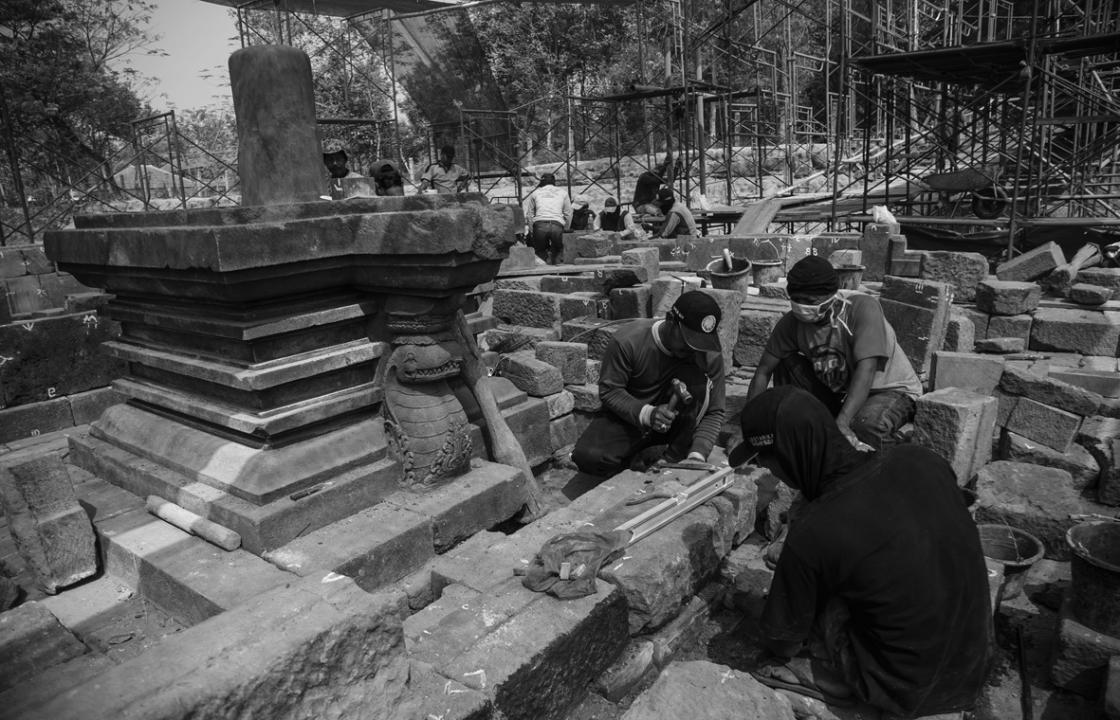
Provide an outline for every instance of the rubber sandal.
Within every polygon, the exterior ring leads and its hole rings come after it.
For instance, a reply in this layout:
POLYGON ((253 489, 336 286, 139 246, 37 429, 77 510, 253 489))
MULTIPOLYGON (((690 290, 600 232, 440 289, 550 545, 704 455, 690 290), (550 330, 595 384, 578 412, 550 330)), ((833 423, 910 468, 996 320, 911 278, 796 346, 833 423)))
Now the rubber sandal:
POLYGON ((759 670, 751 671, 750 675, 760 683, 770 688, 789 691, 819 700, 829 705, 845 708, 856 705, 854 697, 837 698, 826 694, 815 685, 809 682, 794 668, 788 665, 783 665, 802 681, 798 683, 792 683, 762 674, 759 670))

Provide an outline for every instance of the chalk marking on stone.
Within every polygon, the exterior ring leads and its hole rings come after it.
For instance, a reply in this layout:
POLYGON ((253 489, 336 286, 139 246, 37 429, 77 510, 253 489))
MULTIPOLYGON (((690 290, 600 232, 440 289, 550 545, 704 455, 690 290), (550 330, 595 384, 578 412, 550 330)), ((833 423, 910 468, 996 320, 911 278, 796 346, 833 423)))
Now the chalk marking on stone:
POLYGON ((728 680, 733 678, 732 670, 730 668, 721 675, 720 680, 720 684, 725 684, 728 680))
POLYGON ((348 576, 336 573, 332 571, 325 575, 321 581, 322 584, 328 583, 332 583, 340 580, 347 579, 348 576))
POLYGON ((463 677, 479 676, 480 689, 485 689, 486 685, 486 675, 484 669, 480 669, 475 671, 463 673, 463 677))

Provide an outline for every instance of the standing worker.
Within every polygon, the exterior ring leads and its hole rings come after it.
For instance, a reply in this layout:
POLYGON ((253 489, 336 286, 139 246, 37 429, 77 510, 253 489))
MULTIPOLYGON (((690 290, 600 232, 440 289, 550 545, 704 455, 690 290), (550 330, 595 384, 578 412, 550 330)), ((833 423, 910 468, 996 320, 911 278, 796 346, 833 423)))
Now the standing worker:
POLYGON ((452 145, 445 145, 440 150, 438 162, 428 166, 421 179, 420 192, 432 190, 438 193, 447 193, 464 192, 468 189, 469 171, 454 163, 455 149, 452 145))
POLYGON ((984 685, 992 635, 992 614, 987 573, 979 538, 948 462, 930 450, 915 445, 899 445, 877 453, 857 452, 840 432, 825 406, 805 390, 787 385, 764 392, 746 404, 740 418, 743 442, 729 454, 730 465, 737 466, 753 457, 782 482, 799 491, 808 502, 796 522, 792 524, 758 623, 769 659, 751 675, 764 684, 838 704, 858 699, 892 716, 910 718, 971 709, 984 685))
POLYGON ((607 348, 600 368, 599 395, 605 411, 591 423, 577 441, 571 457, 579 470, 605 478, 628 468, 641 451, 656 446, 666 446, 661 459, 673 462, 684 460, 705 462, 715 443, 725 416, 725 373, 718 332, 722 312, 714 299, 701 291, 689 291, 679 297, 664 319, 635 319, 616 331, 607 348), (683 403, 676 380, 687 389, 691 402, 683 403))
POLYGON ((762 394, 773 377, 775 385, 791 384, 810 391, 831 411, 843 435, 855 445, 861 442, 876 450, 895 442, 898 429, 913 418, 923 388, 876 299, 860 292, 839 289, 839 277, 829 261, 813 254, 797 262, 789 271, 786 285, 792 309, 779 320, 769 338, 748 391, 748 401, 762 394))
POLYGON ((562 254, 563 242, 563 233, 571 222, 573 215, 573 208, 566 191, 556 186, 554 173, 542 173, 538 186, 525 201, 523 209, 532 246, 539 257, 550 265, 557 265, 562 254))

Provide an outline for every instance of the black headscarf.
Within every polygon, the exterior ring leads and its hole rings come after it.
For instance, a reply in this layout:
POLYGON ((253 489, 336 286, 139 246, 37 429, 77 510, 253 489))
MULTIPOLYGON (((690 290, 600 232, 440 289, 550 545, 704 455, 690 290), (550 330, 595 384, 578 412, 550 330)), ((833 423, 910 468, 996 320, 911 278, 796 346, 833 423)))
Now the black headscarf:
POLYGON ((787 291, 790 295, 801 293, 809 295, 826 295, 835 293, 839 288, 839 278, 837 273, 830 262, 821 256, 810 255, 795 263, 787 275, 787 291))
POLYGON ((822 495, 832 481, 845 475, 868 459, 870 454, 855 450, 839 429, 826 407, 809 392, 793 386, 780 386, 763 393, 746 405, 740 419, 744 443, 732 452, 732 461, 745 458, 751 453, 768 454, 776 459, 787 483, 802 493, 809 502, 822 495))

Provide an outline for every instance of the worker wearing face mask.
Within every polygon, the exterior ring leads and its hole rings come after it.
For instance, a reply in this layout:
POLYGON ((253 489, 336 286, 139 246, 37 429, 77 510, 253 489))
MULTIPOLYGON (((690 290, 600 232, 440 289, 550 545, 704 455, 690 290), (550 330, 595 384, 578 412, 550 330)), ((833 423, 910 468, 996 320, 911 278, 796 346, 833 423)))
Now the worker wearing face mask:
POLYGON ((839 289, 839 277, 830 263, 820 256, 809 256, 796 263, 787 275, 787 289, 792 309, 778 321, 770 337, 748 391, 748 401, 764 392, 773 380, 775 386, 793 385, 809 391, 828 407, 843 434, 858 448, 860 441, 877 450, 894 443, 898 429, 912 419, 922 388, 914 369, 897 342, 895 332, 885 318, 877 298, 859 292, 839 289))

